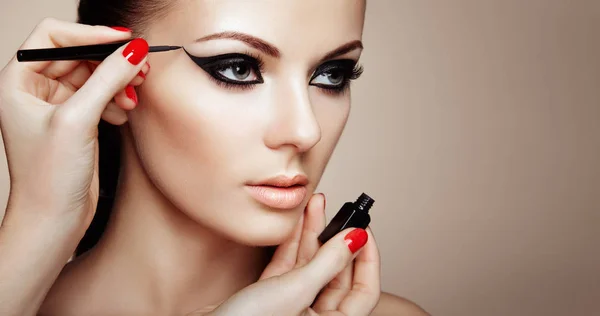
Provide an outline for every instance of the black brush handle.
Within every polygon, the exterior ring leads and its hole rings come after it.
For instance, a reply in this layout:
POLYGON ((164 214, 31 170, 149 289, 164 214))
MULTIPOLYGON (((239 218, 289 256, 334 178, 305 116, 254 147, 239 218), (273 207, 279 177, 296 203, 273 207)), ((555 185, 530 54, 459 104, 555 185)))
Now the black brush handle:
POLYGON ((122 41, 107 44, 89 45, 68 47, 56 48, 35 49, 19 50, 17 53, 17 60, 20 62, 48 61, 67 60, 86 60, 99 61, 103 60, 123 45, 130 41, 122 41))
MULTIPOLYGON (((113 53, 119 48, 129 42, 130 40, 116 42, 105 44, 89 45, 68 47, 56 48, 32 49, 19 50, 17 53, 17 61, 22 62, 52 61, 67 60, 79 60, 102 61, 113 53)), ((182 48, 179 46, 151 46, 148 52, 161 52, 173 50, 182 48)))

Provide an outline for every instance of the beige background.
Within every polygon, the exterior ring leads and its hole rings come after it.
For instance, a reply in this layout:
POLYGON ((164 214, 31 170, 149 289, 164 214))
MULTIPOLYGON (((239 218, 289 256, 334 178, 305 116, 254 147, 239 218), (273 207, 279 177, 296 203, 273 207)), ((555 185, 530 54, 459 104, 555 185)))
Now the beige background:
MULTIPOLYGON (((480 0, 428 1, 369 0, 363 61, 367 72, 354 87, 354 107, 349 125, 320 187, 328 196, 328 215, 333 215, 340 204, 364 191, 376 198, 372 225, 383 253, 383 289, 412 299, 436 315, 600 315, 600 50, 600 1, 538 0, 480 0)), ((74 20, 76 0, 2 0, 0 8, 0 62, 6 62, 40 19, 46 16, 74 20)), ((5 203, 7 182, 2 179, 0 199, 5 203)), ((6 179, 5 166, 1 174, 6 179)))

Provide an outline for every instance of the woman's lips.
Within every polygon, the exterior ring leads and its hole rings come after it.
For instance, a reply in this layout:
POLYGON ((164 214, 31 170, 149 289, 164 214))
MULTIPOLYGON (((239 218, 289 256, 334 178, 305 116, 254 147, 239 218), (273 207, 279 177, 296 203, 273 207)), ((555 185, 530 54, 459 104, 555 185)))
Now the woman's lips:
POLYGON ((259 202, 272 208, 279 209, 293 209, 299 206, 303 201, 307 194, 307 189, 305 185, 296 185, 287 187, 283 187, 264 185, 248 185, 247 187, 251 196, 259 202))

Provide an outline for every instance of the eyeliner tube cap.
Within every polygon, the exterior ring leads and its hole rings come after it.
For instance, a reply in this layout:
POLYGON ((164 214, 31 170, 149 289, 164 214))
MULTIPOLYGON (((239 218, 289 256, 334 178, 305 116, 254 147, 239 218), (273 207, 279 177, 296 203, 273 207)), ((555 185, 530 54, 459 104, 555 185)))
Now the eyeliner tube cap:
POLYGON ((370 208, 372 207, 375 201, 371 197, 364 193, 362 193, 359 197, 354 203, 358 209, 367 213, 369 213, 370 208))

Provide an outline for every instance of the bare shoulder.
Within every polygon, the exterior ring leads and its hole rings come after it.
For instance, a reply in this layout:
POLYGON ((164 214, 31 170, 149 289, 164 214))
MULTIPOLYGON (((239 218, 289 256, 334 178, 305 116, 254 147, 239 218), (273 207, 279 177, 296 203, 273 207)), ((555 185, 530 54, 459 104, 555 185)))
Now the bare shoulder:
POLYGON ((377 305, 371 314, 373 316, 432 316, 419 306, 413 302, 404 298, 388 293, 382 291, 379 301, 377 305))

